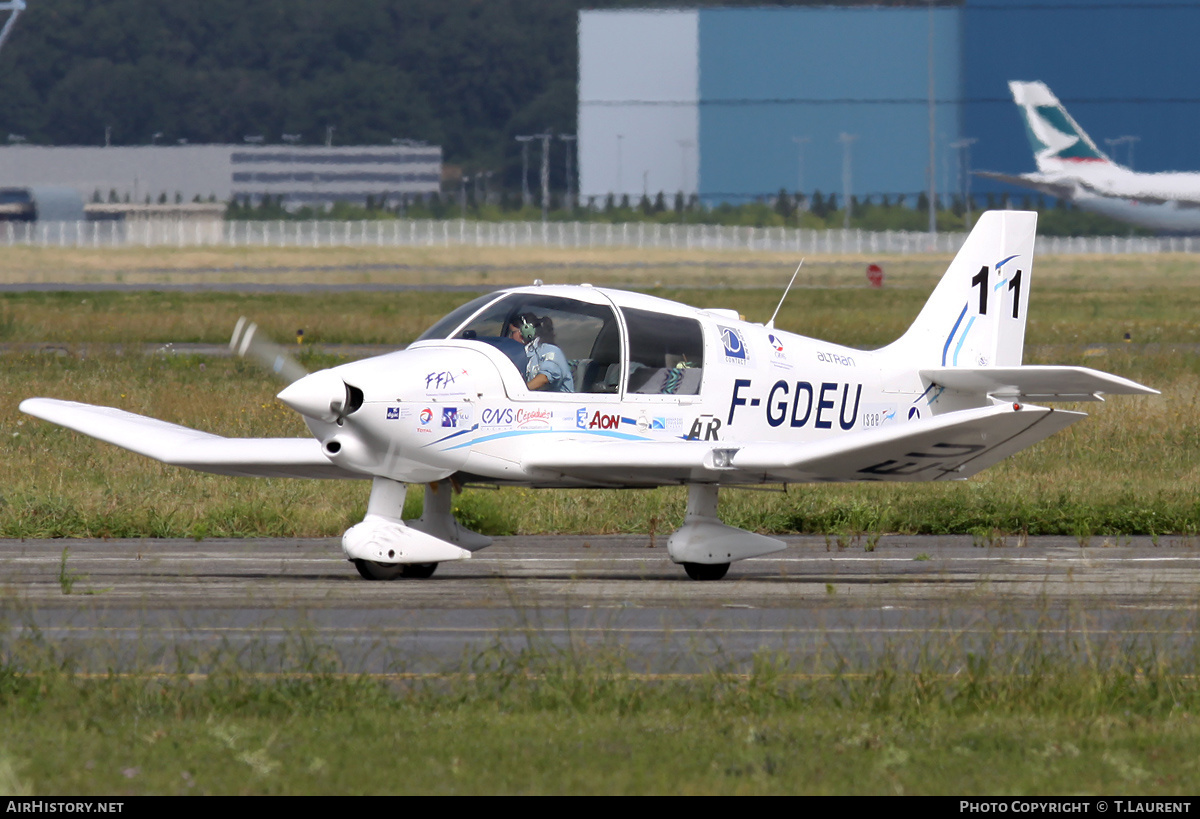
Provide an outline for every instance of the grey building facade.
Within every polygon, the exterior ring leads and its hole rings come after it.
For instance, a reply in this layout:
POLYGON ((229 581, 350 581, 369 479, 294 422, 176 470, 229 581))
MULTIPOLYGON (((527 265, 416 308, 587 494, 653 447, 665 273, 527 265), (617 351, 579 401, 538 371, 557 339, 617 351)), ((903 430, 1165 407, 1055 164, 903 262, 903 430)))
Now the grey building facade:
POLYGON ((136 204, 240 200, 257 204, 268 196, 291 208, 306 205, 324 206, 340 200, 364 205, 369 197, 375 203, 393 204, 438 192, 441 183, 442 159, 441 147, 418 145, 326 147, 305 146, 193 145, 123 147, 56 147, 12 145, 0 147, 0 187, 32 187, 51 185, 75 188, 87 202, 128 202, 136 204))

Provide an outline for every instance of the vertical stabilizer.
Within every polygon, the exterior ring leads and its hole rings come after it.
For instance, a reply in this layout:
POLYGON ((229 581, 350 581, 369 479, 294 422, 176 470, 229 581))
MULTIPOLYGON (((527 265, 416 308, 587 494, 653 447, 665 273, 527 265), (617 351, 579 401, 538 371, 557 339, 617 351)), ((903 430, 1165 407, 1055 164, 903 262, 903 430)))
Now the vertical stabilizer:
POLYGON ((1046 85, 1041 82, 1009 81, 1009 87, 1023 119, 1038 169, 1042 171, 1062 170, 1066 164, 1083 162, 1111 162, 1080 127, 1046 85))
POLYGON ((911 367, 960 367, 1019 366, 1022 361, 1037 214, 1023 211, 988 211, 983 214, 909 330, 885 350, 897 355, 911 367))

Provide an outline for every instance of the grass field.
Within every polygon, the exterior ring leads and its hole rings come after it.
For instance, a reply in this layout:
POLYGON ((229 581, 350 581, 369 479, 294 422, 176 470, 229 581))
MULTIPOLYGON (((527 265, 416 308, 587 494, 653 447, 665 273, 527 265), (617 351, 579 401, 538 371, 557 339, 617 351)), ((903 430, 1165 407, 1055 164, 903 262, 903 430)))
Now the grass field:
POLYGON ((1100 669, 1074 658, 1043 656, 1019 670, 980 656, 949 674, 931 662, 915 673, 899 673, 882 663, 874 670, 809 677, 792 675, 786 658, 763 657, 747 677, 713 673, 685 679, 647 679, 627 672, 616 654, 547 655, 534 652, 476 657, 473 670, 436 679, 389 681, 316 671, 270 679, 231 670, 202 679, 180 676, 82 678, 60 669, 43 668, 31 675, 0 666, 0 794, 185 795, 218 794, 710 794, 1019 795, 1188 796, 1200 788, 1200 769, 1193 749, 1200 738, 1200 687, 1181 668, 1142 662, 1152 657, 1131 657, 1126 665, 1100 669))
MULTIPOLYGON (((0 661, 0 794, 469 793, 1193 794, 1200 788, 1200 657, 1166 657, 1150 645, 1045 649, 1034 632, 1020 646, 961 657, 934 642, 915 668, 903 671, 886 655, 864 668, 830 663, 828 675, 797 675, 798 658, 764 656, 749 677, 712 672, 682 679, 638 677, 618 650, 483 650, 444 678, 417 680, 360 678, 298 632, 295 660, 278 679, 249 675, 233 656, 214 676, 80 676, 42 639, 9 640, 0 661)), ((252 366, 225 358, 87 351, 89 342, 225 342, 237 316, 247 313, 282 340, 303 326, 310 342, 404 344, 470 293, 222 294, 221 293, 0 293, 0 344, 54 343, 55 351, 0 354, 0 537, 335 535, 363 517, 366 483, 227 479, 173 469, 19 414, 22 397, 45 395, 117 406, 226 435, 304 435, 299 418, 273 399, 278 387, 252 366)), ((1126 534, 1200 534, 1200 357, 1196 349, 1200 280, 1188 258, 1040 260, 1031 299, 1026 362, 1088 365, 1149 383, 1164 394, 1081 406, 1091 417, 967 482, 954 484, 801 486, 786 494, 725 491, 721 511, 728 523, 762 531, 825 532, 832 548, 864 548, 881 532, 969 532, 988 546, 1019 546, 1024 533, 1070 534, 1089 547, 1126 534)), ((783 306, 779 327, 856 346, 874 347, 894 339, 916 315, 945 260, 899 261, 880 292, 864 287, 861 260, 827 260, 783 306)), ((669 531, 683 519, 683 491, 509 491, 467 491, 456 500, 456 514, 486 533, 669 531)), ((107 281, 136 274, 191 282, 199 267, 236 267, 236 253, 87 255, 32 251, 0 259, 0 275, 55 281, 66 264, 107 281)), ((757 321, 770 316, 780 289, 683 286, 688 266, 662 259, 672 285, 655 288, 659 273, 607 256, 588 262, 670 298, 704 306, 733 307, 757 321)), ((348 270, 380 257, 343 251, 312 257, 261 252, 244 266, 307 265, 348 270)), ((763 282, 791 275, 791 260, 747 259, 763 282)), ((0 634, 19 621, 19 604, 0 596, 0 634)), ((480 259, 433 254, 423 265, 468 268, 480 259)), ((575 267, 536 273, 548 282, 588 273, 575 267)), ((336 361, 309 352, 310 368, 336 361)), ((549 255, 546 265, 577 261, 549 255)))

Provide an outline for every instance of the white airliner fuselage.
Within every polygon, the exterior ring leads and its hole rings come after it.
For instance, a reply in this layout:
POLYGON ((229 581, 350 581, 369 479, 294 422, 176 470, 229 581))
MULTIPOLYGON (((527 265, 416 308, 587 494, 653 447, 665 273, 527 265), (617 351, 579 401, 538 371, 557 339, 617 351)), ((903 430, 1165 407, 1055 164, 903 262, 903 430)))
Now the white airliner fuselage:
POLYGON ((1200 233, 1200 172, 1140 173, 1116 163, 1100 151, 1044 83, 1012 81, 1008 84, 1022 116, 1038 167, 1038 172, 1015 175, 984 171, 978 175, 1034 190, 1071 202, 1080 208, 1145 228, 1166 233, 1200 233))

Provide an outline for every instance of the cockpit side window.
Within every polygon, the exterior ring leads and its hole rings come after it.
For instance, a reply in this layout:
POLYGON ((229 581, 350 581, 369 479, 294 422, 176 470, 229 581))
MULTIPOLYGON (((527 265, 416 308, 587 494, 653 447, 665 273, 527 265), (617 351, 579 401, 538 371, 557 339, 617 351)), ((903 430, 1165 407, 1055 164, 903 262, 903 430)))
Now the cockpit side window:
POLYGON ((625 307, 621 309, 629 332, 630 368, 627 389, 628 393, 679 395, 694 395, 699 393, 703 364, 703 336, 700 323, 694 319, 625 307))

